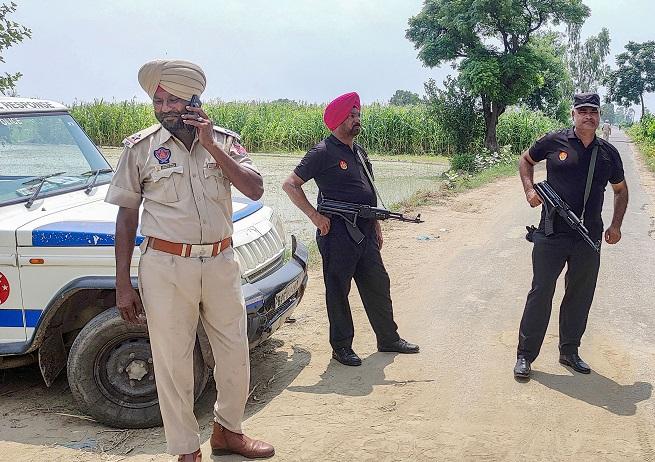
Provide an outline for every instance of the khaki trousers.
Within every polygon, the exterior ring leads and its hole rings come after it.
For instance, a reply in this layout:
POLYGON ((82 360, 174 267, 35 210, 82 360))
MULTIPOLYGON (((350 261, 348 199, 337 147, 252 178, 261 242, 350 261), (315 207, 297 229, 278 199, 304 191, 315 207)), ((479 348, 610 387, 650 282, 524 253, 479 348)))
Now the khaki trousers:
POLYGON ((172 255, 143 246, 139 267, 139 287, 146 314, 154 365, 156 384, 167 444, 167 451, 172 454, 191 453, 200 447, 198 423, 193 412, 194 396, 193 353, 199 317, 210 341, 215 361, 214 377, 217 389, 217 398, 214 408, 214 420, 233 432, 242 433, 241 425, 249 388, 249 352, 246 327, 246 315, 240 280, 240 269, 231 246, 214 257, 193 258, 172 255))

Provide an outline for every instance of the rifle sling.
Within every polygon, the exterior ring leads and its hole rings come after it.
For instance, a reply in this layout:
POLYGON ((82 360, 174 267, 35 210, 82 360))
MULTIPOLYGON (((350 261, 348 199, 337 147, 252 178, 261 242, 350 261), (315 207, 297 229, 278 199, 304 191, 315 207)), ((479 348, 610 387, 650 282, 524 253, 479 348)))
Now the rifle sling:
POLYGON ((376 187, 372 177, 360 152, 355 146, 354 150, 358 158, 362 165, 364 171, 377 197, 379 198, 380 202, 385 209, 388 209, 384 203, 379 192, 376 187))
POLYGON ((590 193, 595 167, 597 155, 598 147, 598 143, 596 140, 596 144, 593 149, 587 177, 585 189, 583 206, 582 213, 580 217, 581 222, 584 223, 584 219, 586 204, 590 193))

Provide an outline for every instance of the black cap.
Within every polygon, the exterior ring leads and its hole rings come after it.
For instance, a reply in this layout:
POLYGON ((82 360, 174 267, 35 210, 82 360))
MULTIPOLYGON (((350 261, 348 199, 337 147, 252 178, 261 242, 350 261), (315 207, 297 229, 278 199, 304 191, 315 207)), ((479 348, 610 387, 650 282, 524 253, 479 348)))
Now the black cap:
POLYGON ((600 108, 600 98, 598 94, 594 93, 580 93, 574 95, 574 102, 573 107, 575 108, 587 106, 588 107, 593 107, 600 108))

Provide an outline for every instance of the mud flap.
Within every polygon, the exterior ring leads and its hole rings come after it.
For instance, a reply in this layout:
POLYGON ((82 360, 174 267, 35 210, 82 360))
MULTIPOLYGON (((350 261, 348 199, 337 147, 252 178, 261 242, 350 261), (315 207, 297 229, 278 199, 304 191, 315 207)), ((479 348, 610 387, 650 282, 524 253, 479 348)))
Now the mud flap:
POLYGON ((47 387, 50 387, 60 373, 66 366, 66 353, 61 332, 58 330, 48 333, 50 334, 44 339, 43 343, 39 349, 38 357, 39 365, 42 375, 47 387))

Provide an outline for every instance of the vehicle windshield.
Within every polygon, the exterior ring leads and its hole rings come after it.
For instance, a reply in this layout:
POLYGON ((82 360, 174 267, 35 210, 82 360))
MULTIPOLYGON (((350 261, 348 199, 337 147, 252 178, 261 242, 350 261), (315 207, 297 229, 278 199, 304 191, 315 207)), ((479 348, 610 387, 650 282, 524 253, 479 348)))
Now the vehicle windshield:
MULTIPOLYGON (((93 143, 69 114, 51 114, 0 115, 0 206, 20 202, 27 202, 41 182, 38 178, 52 175, 44 181, 38 196, 39 198, 77 189, 81 189, 93 180, 97 170, 112 169, 93 143)), ((100 172, 94 185, 105 184, 110 181, 113 172, 100 172)))

